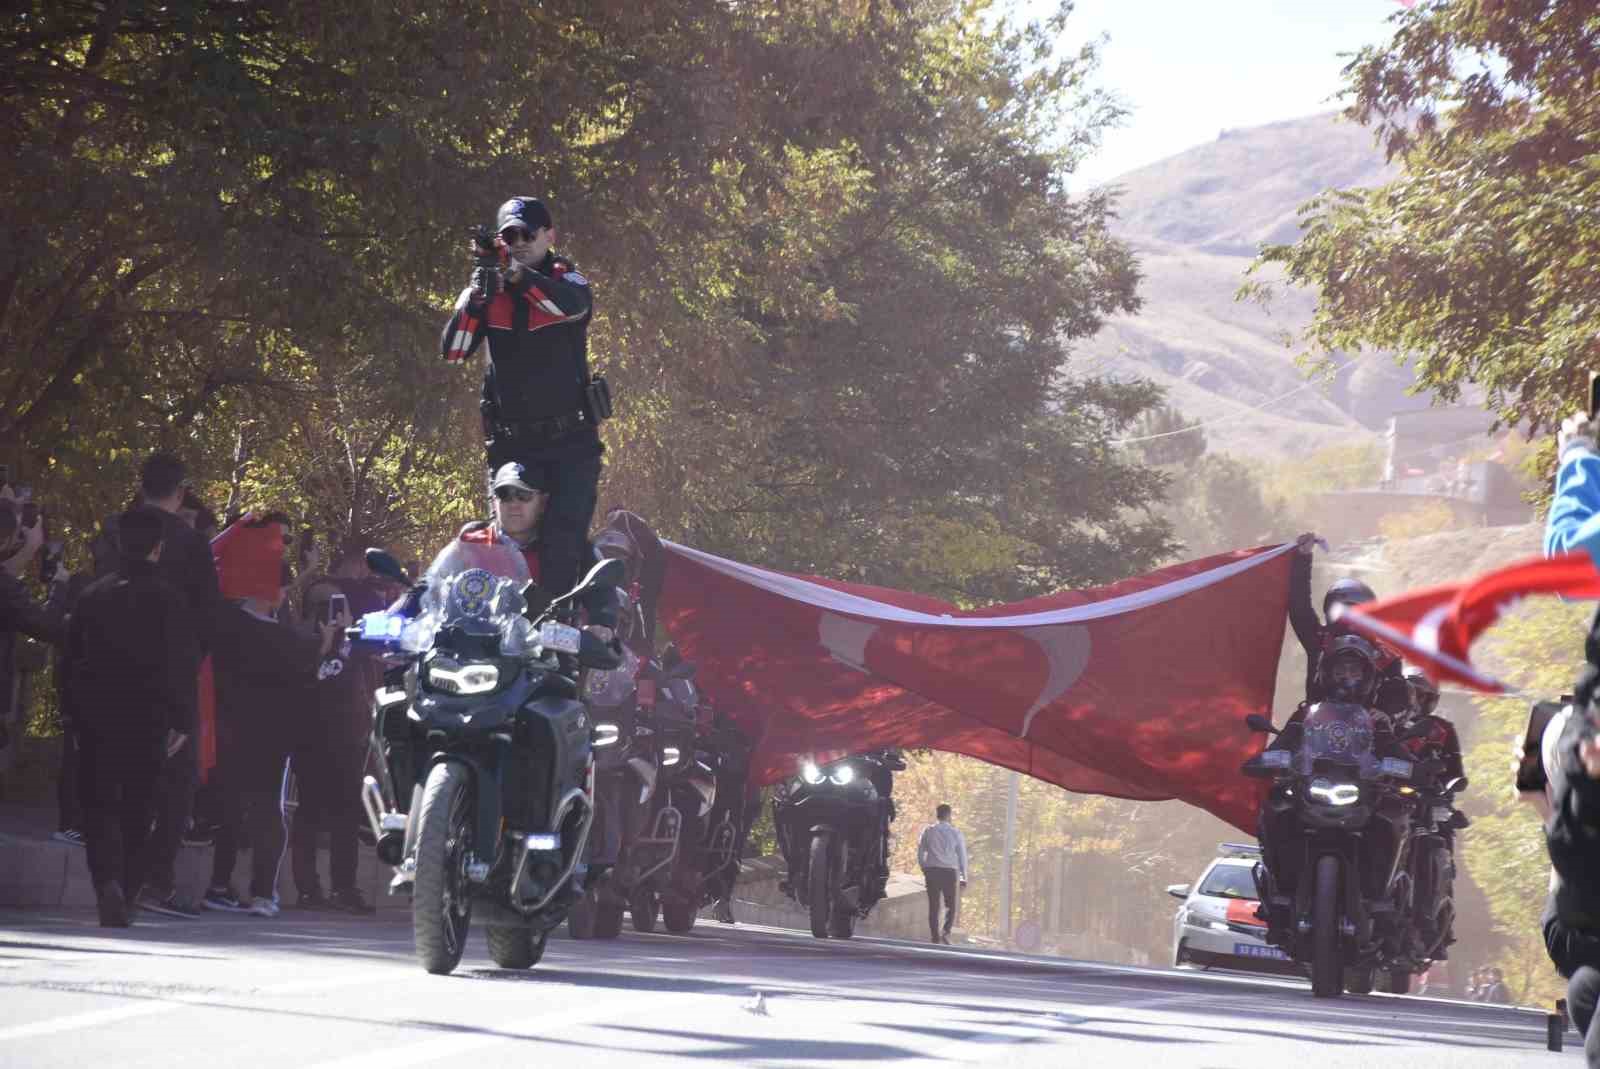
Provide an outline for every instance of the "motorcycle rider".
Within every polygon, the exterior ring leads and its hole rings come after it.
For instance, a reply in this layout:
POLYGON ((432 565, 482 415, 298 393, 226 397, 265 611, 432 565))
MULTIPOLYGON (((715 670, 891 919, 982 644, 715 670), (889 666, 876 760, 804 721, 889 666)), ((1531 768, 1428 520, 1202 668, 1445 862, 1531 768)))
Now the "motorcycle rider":
POLYGON ((547 496, 540 556, 542 587, 563 592, 575 586, 584 561, 583 547, 595 509, 603 449, 597 426, 609 413, 609 397, 597 397, 588 367, 587 331, 594 307, 588 281, 569 260, 553 254, 554 224, 548 208, 536 198, 524 196, 507 200, 497 212, 496 245, 505 268, 476 267, 471 285, 463 290, 440 341, 444 360, 463 362, 486 340, 488 358, 480 401, 488 471, 494 473, 513 460, 527 467, 531 483, 547 496))
MULTIPOLYGON (((1289 723, 1297 724, 1303 720, 1310 706, 1327 697, 1319 665, 1333 641, 1346 632, 1335 618, 1335 606, 1351 606, 1376 601, 1376 593, 1365 583, 1350 576, 1337 580, 1324 594, 1321 618, 1313 607, 1311 589, 1312 554, 1319 537, 1309 531, 1296 539, 1297 550, 1292 556, 1290 575, 1289 617, 1291 625, 1306 654, 1306 698, 1291 717, 1289 723)), ((1390 716, 1400 715, 1410 703, 1410 694, 1404 683, 1400 660, 1381 648, 1378 652, 1376 707, 1390 716)))
MULTIPOLYGON (((543 581, 543 548, 547 519, 546 508, 550 495, 536 483, 534 470, 513 460, 494 473, 495 519, 491 521, 474 521, 464 526, 458 537, 462 542, 488 544, 504 541, 515 546, 522 555, 537 589, 529 591, 530 607, 538 599, 559 596, 576 584, 576 578, 568 587, 550 588, 543 581)), ((408 804, 415 783, 403 778, 412 763, 400 756, 410 752, 409 729, 400 716, 380 725, 390 769, 396 770, 394 788, 400 804, 408 804)), ((618 618, 616 589, 609 587, 595 587, 585 592, 580 602, 587 615, 586 629, 608 643, 613 643, 618 618)), ((591 564, 600 558, 586 542, 584 558, 591 564)))

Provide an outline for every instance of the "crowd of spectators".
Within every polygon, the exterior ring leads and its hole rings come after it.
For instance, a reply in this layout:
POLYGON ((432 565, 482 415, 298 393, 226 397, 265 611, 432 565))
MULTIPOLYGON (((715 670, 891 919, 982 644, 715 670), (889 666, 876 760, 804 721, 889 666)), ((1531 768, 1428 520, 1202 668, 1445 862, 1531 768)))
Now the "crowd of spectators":
POLYGON ((353 615, 380 608, 389 592, 366 572, 359 551, 340 552, 327 570, 307 539, 293 569, 289 518, 280 512, 249 512, 221 524, 190 487, 182 460, 159 452, 145 462, 128 508, 102 521, 82 575, 70 574, 47 544, 37 510, 23 510, 15 487, 0 484, 0 702, 0 731, 13 722, 15 635, 26 634, 53 648, 63 734, 57 840, 84 847, 104 926, 125 926, 140 910, 191 918, 207 909, 269 917, 279 914, 283 861, 291 854, 297 908, 374 913, 355 880, 363 819, 359 799, 376 665, 350 651, 342 636, 353 615), (183 843, 212 846, 212 872, 203 896, 194 900, 179 884, 176 861, 183 843), (317 870, 318 849, 325 837, 331 862, 326 887, 317 870), (233 880, 240 852, 251 852, 247 881, 233 880))

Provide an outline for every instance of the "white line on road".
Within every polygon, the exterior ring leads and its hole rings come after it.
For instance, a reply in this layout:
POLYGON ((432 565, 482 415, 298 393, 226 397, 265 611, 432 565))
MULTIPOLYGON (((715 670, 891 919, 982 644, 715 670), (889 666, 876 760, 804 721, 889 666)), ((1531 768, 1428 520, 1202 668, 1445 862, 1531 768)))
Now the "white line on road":
MULTIPOLYGON (((209 1004, 227 998, 227 991, 212 993, 179 995, 153 998, 136 1004, 52 1018, 0 1030, 0 1042, 100 1026, 125 1020, 175 1011, 189 1006, 209 1004)), ((387 970, 382 972, 366 971, 356 975, 286 982, 251 990, 251 995, 281 995, 333 989, 365 983, 380 979, 390 984, 399 977, 398 970, 387 970)))

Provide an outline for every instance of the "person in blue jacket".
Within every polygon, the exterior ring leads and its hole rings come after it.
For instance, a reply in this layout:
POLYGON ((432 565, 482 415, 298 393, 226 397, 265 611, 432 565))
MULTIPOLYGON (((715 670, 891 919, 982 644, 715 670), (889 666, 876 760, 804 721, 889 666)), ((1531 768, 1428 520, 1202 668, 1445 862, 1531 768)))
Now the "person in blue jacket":
POLYGON ((1585 550, 1600 564, 1600 449, 1597 445, 1597 424, 1587 413, 1578 413, 1565 419, 1558 436, 1559 463, 1554 496, 1548 515, 1544 539, 1544 551, 1547 557, 1565 551, 1585 550))

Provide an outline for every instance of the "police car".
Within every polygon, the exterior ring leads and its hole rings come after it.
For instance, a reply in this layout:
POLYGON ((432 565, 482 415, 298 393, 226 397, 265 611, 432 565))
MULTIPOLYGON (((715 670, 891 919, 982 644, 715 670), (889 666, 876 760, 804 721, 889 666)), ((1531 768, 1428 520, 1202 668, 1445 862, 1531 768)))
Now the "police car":
POLYGON ((1256 845, 1225 843, 1194 885, 1178 884, 1167 887, 1168 894, 1183 901, 1174 918, 1173 965, 1178 966, 1220 967, 1296 975, 1302 971, 1283 951, 1265 942, 1266 924, 1254 915, 1259 904, 1253 870, 1261 855, 1256 845))

